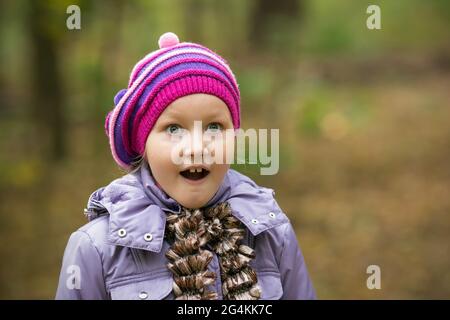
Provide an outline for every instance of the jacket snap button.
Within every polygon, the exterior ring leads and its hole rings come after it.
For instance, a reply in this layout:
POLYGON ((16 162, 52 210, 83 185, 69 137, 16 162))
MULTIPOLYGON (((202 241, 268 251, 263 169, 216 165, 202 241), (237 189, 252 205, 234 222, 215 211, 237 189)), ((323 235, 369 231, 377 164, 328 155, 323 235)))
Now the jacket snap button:
POLYGON ((139 297, 142 301, 143 300, 148 298, 148 293, 144 291, 143 291, 139 293, 139 297))
POLYGON ((271 212, 270 211, 269 216, 272 218, 276 218, 276 217, 275 213, 271 212))
POLYGON ((119 229, 118 232, 119 237, 121 237, 121 238, 125 237, 127 233, 125 229, 121 228, 123 229, 119 229))
POLYGON ((144 240, 148 242, 152 241, 152 239, 153 237, 151 233, 146 233, 144 236, 144 240))
POLYGON ((256 219, 252 219, 251 223, 252 222, 254 224, 258 224, 258 220, 256 219))

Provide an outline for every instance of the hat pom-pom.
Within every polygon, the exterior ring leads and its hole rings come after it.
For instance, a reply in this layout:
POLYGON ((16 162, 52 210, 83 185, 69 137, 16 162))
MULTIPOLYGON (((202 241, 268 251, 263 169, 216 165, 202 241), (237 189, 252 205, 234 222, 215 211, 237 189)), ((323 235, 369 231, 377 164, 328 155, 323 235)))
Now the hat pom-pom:
POLYGON ((171 32, 167 32, 160 36, 158 43, 160 48, 165 48, 173 46, 178 44, 179 43, 179 39, 177 35, 171 32))

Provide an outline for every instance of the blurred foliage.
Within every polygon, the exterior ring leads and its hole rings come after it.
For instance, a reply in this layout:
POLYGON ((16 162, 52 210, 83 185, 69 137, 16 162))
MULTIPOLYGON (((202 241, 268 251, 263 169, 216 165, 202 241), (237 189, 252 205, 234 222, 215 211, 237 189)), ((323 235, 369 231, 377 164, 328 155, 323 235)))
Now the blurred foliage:
POLYGON ((263 185, 275 189, 277 199, 294 224, 311 276, 320 298, 448 298, 450 293, 450 244, 450 125, 450 45, 450 2, 445 0, 348 1, 312 0, 267 1, 263 0, 238 1, 176 0, 159 1, 19 0, 0 3, 0 151, 0 260, 0 298, 52 298, 56 288, 63 250, 70 234, 84 223, 83 208, 91 192, 123 174, 113 162, 103 128, 105 114, 112 108, 114 94, 127 85, 129 73, 138 59, 157 48, 157 39, 163 32, 173 31, 184 41, 200 42, 223 55, 231 65, 241 87, 243 128, 280 128, 280 172, 274 176, 260 176, 258 164, 233 166, 263 185), (75 3, 81 7, 81 31, 71 31, 66 28, 66 7, 75 3), (382 30, 366 29, 366 8, 370 3, 381 6, 382 30), (369 264, 380 265, 382 274, 382 290, 368 290, 366 269, 369 264))

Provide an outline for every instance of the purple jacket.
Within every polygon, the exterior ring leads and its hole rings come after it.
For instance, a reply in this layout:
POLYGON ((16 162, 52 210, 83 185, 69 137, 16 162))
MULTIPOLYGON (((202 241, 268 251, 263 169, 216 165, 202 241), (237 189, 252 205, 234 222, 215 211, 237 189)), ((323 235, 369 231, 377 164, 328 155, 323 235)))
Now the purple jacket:
MULTIPOLYGON (((56 299, 173 299, 172 285, 173 281, 172 275, 166 266, 169 260, 164 256, 170 245, 164 240, 166 212, 180 213, 180 206, 156 186, 147 166, 143 166, 141 170, 124 176, 97 190, 90 197, 85 211, 90 221, 71 235, 64 254, 56 299)), ((262 293, 261 299, 315 299, 315 293, 295 234, 289 219, 281 210, 274 198, 274 191, 257 185, 248 177, 230 169, 216 194, 209 202, 207 206, 223 201, 228 201, 235 216, 247 227, 244 243, 255 249, 256 257, 251 263, 257 274, 262 293)), ((208 268, 216 273, 216 281, 212 288, 222 300, 220 277, 220 267, 216 254, 208 268)))

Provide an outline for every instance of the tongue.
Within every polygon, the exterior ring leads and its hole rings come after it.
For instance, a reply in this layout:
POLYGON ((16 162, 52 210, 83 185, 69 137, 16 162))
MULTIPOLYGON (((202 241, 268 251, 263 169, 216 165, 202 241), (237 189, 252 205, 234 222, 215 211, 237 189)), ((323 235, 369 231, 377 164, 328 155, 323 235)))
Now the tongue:
POLYGON ((181 172, 181 176, 182 175, 186 178, 192 180, 197 180, 202 179, 205 175, 204 170, 201 171, 203 172, 191 172, 188 170, 181 172))

